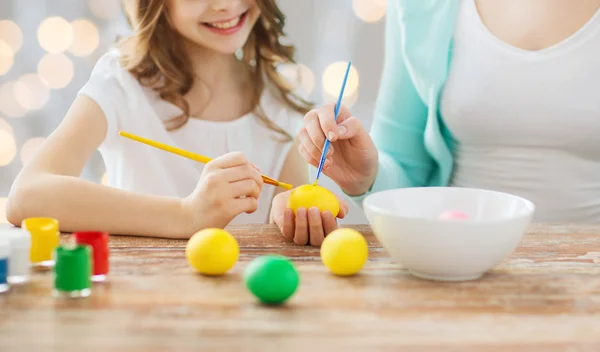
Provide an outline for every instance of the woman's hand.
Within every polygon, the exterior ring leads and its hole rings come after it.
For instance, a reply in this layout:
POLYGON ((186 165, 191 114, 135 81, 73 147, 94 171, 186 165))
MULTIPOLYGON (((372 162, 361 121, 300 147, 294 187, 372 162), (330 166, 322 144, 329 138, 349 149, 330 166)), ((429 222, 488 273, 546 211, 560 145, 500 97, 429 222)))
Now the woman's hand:
POLYGON ((339 112, 337 123, 334 119, 334 105, 329 105, 310 111, 304 118, 304 124, 299 134, 300 143, 299 150, 303 158, 311 165, 318 167, 326 136, 331 143, 323 169, 324 173, 336 183, 346 193, 352 195, 360 195, 367 191, 374 181, 377 173, 378 157, 375 145, 371 138, 358 119, 352 116, 343 105, 339 112))
MULTIPOLYGON (((309 209, 299 208, 295 215, 292 209, 287 208, 287 201, 292 191, 287 191, 274 196, 270 217, 270 223, 275 223, 279 228, 286 240, 295 242, 296 244, 303 245, 310 244, 313 246, 320 246, 326 236, 337 228, 337 222, 331 212, 327 211, 320 213, 318 208, 314 207, 309 209)), ((340 210, 337 218, 343 219, 348 212, 348 205, 342 200, 338 198, 340 205, 340 210)))

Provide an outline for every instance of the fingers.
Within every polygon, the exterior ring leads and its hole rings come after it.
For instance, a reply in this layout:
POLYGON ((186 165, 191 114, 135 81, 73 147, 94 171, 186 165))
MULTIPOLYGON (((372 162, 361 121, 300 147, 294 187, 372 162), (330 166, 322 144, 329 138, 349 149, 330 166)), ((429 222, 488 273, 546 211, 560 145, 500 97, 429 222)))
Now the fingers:
POLYGON ((319 127, 324 136, 331 141, 335 141, 337 138, 338 130, 337 125, 334 114, 335 104, 329 104, 317 110, 317 115, 318 119, 319 127))
MULTIPOLYGON (((299 144, 299 152, 303 159, 311 165, 318 167, 321 157, 320 152, 318 152, 310 140, 309 140, 307 145, 303 144, 299 144), (309 148, 313 148, 312 152, 308 152, 307 146, 309 148)), ((333 159, 332 160, 333 147, 330 145, 324 166, 324 169, 331 163, 333 159)))
POLYGON ((244 179, 246 180, 237 181, 230 184, 231 194, 233 198, 246 197, 252 197, 258 199, 262 188, 262 184, 258 184, 255 180, 251 179, 244 179))
POLYGON ((337 222, 331 212, 327 211, 320 213, 319 208, 313 207, 307 211, 304 207, 297 209, 296 214, 290 209, 286 209, 283 215, 273 220, 280 229, 285 239, 293 242, 299 245, 305 245, 309 243, 313 246, 320 247, 327 235, 338 228, 337 222))
POLYGON ((327 157, 323 165, 323 170, 327 170, 333 163, 333 158, 329 157, 327 157))
POLYGON ((228 168, 223 170, 219 170, 219 177, 228 182, 232 183, 238 181, 249 179, 253 180, 261 188, 264 182, 260 173, 257 168, 250 164, 246 164, 244 165, 236 166, 228 168))
POLYGON ((294 215, 293 210, 289 209, 285 209, 283 213, 279 213, 273 217, 272 222, 274 222, 280 230, 285 240, 292 242, 294 238, 295 227, 294 220, 294 215))
POLYGON ((338 114, 337 119, 337 123, 335 117, 335 104, 328 104, 317 111, 318 120, 322 131, 327 138, 332 142, 338 139, 339 133, 338 125, 350 118, 351 116, 350 112, 342 105, 338 114))
POLYGON ((349 209, 349 205, 343 200, 338 198, 338 202, 340 206, 340 209, 337 216, 338 218, 343 219, 348 213, 349 209))
MULTIPOLYGON (((317 247, 321 246, 326 236, 330 233, 338 228, 337 220, 330 211, 325 211, 321 213, 317 207, 312 207, 308 210, 304 208, 298 208, 295 213, 292 209, 284 208, 283 202, 287 199, 285 195, 289 195, 289 191, 276 196, 273 202, 272 221, 276 224, 287 241, 292 241, 299 245, 305 245, 309 244, 317 247), (284 209, 282 213, 279 209, 284 209)), ((337 216, 340 219, 345 217, 348 212, 348 204, 343 200, 338 198, 340 205, 340 209, 337 216)))
POLYGON ((310 111, 304 118, 304 128, 302 132, 308 135, 317 151, 306 141, 304 136, 303 143, 307 150, 313 157, 318 159, 315 155, 318 150, 319 155, 326 138, 333 142, 339 139, 350 139, 357 135, 363 128, 359 120, 351 115, 349 111, 343 105, 340 109, 338 116, 337 123, 334 117, 335 104, 329 104, 321 108, 310 111))
POLYGON ((257 210, 258 206, 258 202, 257 198, 251 197, 245 197, 241 198, 233 199, 232 204, 231 210, 233 214, 237 215, 238 214, 245 213, 249 214, 253 213, 257 210))
POLYGON ((305 161, 309 163, 311 165, 315 167, 318 167, 319 162, 320 161, 312 157, 312 155, 307 151, 305 147, 301 144, 300 146, 299 144, 299 152, 305 161))
POLYGON ((315 207, 311 207, 308 211, 308 218, 310 238, 309 241, 312 246, 320 246, 324 239, 323 225, 321 219, 321 214, 319 209, 315 207))
POLYGON ((206 165, 208 169, 214 169, 219 168, 223 169, 232 167, 237 166, 249 164, 247 159, 242 152, 231 152, 220 157, 216 158, 211 161, 206 165))
POLYGON ((326 211, 321 214, 321 217, 324 234, 327 235, 337 229, 337 223, 331 212, 327 211, 326 211))
POLYGON ((283 223, 281 228, 282 232, 283 235, 286 240, 291 241, 294 239, 295 227, 294 214, 293 210, 289 209, 285 209, 283 217, 283 223))
MULTIPOLYGON (((318 161, 320 160, 324 144, 316 144, 308 134, 307 130, 303 129, 299 134, 298 137, 300 141, 300 145, 305 149, 312 158, 318 161)), ((334 147, 330 145, 330 146, 328 150, 327 156, 332 156, 334 147)), ((324 137, 322 142, 324 143, 324 137)))
POLYGON ((341 140, 348 139, 352 138, 358 134, 363 127, 359 119, 351 116, 343 122, 338 125, 338 138, 341 140))
POLYGON ((320 156, 320 151, 316 145, 315 145, 305 129, 304 129, 299 133, 298 137, 300 141, 299 150, 305 150, 310 159, 315 160, 319 160, 320 156))
MULTIPOLYGON (((340 124, 345 121, 352 116, 350 112, 347 108, 346 106, 342 105, 338 114, 337 123, 340 124)), ((333 104, 332 108, 332 112, 334 112, 334 108, 335 106, 333 104)))
POLYGON ((307 212, 305 208, 297 208, 295 216, 295 229, 294 242, 299 245, 306 245, 309 239, 308 232, 308 223, 307 212))
POLYGON ((218 177, 228 182, 234 182, 246 179, 253 179, 259 187, 262 187, 263 181, 259 168, 255 165, 250 163, 242 152, 231 152, 213 160, 208 163, 207 164, 205 169, 209 171, 218 171, 218 177))
MULTIPOLYGON (((317 150, 317 152, 319 155, 323 147, 326 137, 326 130, 323 130, 320 121, 319 123, 318 111, 307 114, 304 119, 304 128, 302 132, 305 132, 308 136, 317 150)), ((335 123, 332 119, 331 123, 332 122, 337 132, 337 126, 336 128, 335 123)))

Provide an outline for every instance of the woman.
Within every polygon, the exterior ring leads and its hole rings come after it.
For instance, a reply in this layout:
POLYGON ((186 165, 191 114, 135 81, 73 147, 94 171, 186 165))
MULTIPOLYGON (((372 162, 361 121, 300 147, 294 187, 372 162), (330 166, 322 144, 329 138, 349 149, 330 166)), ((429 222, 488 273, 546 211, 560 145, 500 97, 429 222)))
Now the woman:
MULTIPOLYGON (((373 192, 393 188, 431 186, 475 187, 508 192, 525 197, 536 203, 536 221, 585 222, 600 222, 600 68, 600 0, 502 0, 440 0, 420 1, 388 1, 385 64, 376 111, 370 136, 351 113, 343 108, 335 126, 332 105, 308 112, 300 135, 300 152, 309 163, 316 167, 326 135, 331 140, 334 151, 329 157, 324 172, 359 204, 363 197, 373 192)), ((284 222, 294 221, 288 216, 284 222)))

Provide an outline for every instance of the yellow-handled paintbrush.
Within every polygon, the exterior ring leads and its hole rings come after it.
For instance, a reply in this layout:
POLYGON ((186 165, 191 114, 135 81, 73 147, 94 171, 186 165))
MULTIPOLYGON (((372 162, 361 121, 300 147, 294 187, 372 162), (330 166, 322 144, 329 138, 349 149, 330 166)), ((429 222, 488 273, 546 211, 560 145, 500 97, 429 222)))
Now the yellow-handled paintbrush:
MULTIPOLYGON (((159 142, 135 135, 127 132, 122 131, 118 133, 122 136, 141 143, 154 147, 158 149, 172 153, 195 161, 205 164, 212 160, 211 158, 188 151, 178 148, 159 142)), ((281 182, 264 175, 261 175, 265 183, 276 186, 281 187, 288 190, 293 188, 293 186, 289 184, 281 182)))

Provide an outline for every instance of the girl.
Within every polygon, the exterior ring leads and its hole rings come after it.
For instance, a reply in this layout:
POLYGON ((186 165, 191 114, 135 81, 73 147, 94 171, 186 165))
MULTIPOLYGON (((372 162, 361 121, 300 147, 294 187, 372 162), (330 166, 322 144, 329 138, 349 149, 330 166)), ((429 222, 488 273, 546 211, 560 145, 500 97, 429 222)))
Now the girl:
MULTIPOLYGON (((223 227, 230 223, 264 223, 268 221, 271 202, 275 194, 282 190, 264 186, 259 172, 299 186, 308 182, 308 171, 292 140, 301 125, 301 118, 310 106, 277 72, 277 64, 293 62, 294 48, 280 43, 285 19, 273 0, 132 0, 126 2, 125 9, 134 34, 118 42, 117 48, 102 57, 61 124, 17 178, 9 196, 7 216, 11 223, 19 225, 24 218, 35 216, 55 217, 60 221, 62 231, 94 229, 120 234, 186 238, 202 228, 223 227), (123 138, 117 134, 122 130, 216 158, 206 166, 123 138), (104 159, 111 188, 78 178, 86 162, 98 147, 104 159), (234 54, 240 51, 244 58, 238 59, 234 54)), ((317 212, 317 217, 330 227, 334 218, 317 212)), ((274 208, 272 218, 283 217, 284 207, 274 208)), ((308 222, 306 212, 300 215, 299 230, 308 222)), ((288 192, 278 199, 286 199, 288 192)))
POLYGON ((536 221, 545 222, 600 223, 600 0, 511 0, 495 1, 473 0, 390 1, 386 26, 386 55, 381 89, 370 136, 349 111, 343 109, 335 124, 331 106, 308 113, 299 137, 302 142, 300 149, 305 160, 316 166, 325 137, 332 140, 335 150, 324 172, 358 203, 369 193, 392 188, 430 186, 449 186, 482 188, 507 192, 528 198, 536 204, 536 221))

